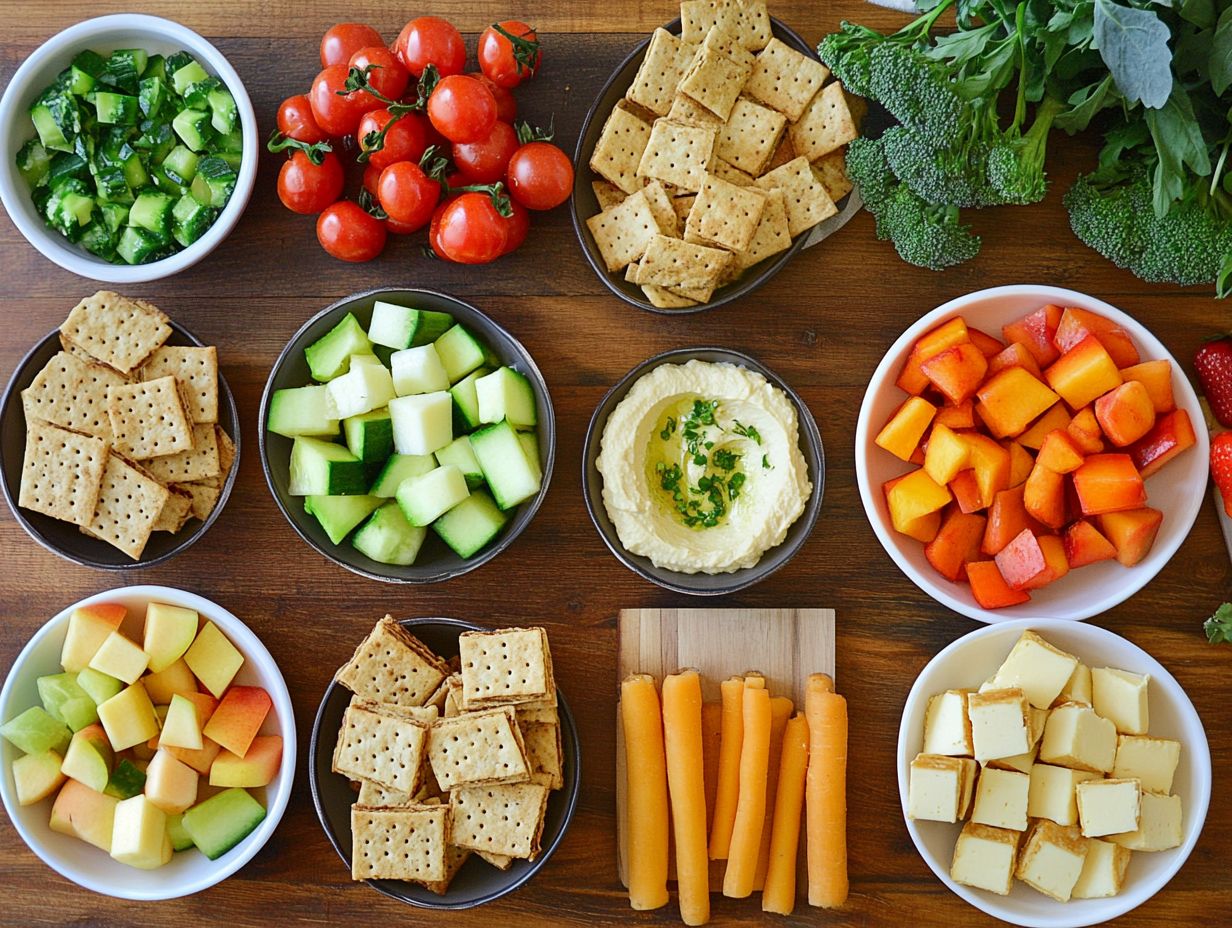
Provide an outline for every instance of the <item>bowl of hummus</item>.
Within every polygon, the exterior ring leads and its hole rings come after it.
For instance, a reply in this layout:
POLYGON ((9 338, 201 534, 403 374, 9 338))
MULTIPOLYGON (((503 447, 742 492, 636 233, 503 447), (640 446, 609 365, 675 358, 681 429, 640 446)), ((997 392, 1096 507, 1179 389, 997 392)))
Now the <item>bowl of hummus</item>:
POLYGON ((721 348, 694 348, 669 351, 638 365, 608 392, 592 417, 583 452, 585 498, 590 515, 605 543, 621 562, 644 578, 676 592, 716 596, 751 586, 783 566, 803 545, 819 515, 824 481, 824 456, 818 428, 804 401, 771 371, 747 355, 721 348))

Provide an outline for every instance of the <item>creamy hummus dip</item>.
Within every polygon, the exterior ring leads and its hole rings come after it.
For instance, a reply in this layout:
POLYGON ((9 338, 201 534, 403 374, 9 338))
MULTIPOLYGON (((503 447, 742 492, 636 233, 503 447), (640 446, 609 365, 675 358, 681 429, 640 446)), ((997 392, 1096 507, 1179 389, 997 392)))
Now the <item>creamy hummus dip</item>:
POLYGON ((766 551, 782 543, 790 526, 801 516, 813 490, 799 443, 797 411, 791 399, 761 375, 736 365, 692 360, 682 365, 664 364, 641 377, 610 415, 604 427, 597 466, 603 478, 603 502, 625 549, 650 559, 656 566, 683 573, 724 573, 754 566, 766 551))

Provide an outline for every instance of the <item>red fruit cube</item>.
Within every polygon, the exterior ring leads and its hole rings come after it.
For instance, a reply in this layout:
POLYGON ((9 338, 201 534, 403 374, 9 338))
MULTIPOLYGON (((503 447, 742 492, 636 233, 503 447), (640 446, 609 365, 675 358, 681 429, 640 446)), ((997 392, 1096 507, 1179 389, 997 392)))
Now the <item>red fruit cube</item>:
POLYGON ((1194 445, 1197 439, 1188 413, 1182 409, 1176 409, 1158 418, 1154 427, 1128 449, 1130 455, 1144 480, 1158 471, 1168 462, 1194 445))
POLYGON ((1076 568, 1116 557, 1117 550, 1092 523, 1084 519, 1079 519, 1067 527, 1063 540, 1065 552, 1070 568, 1076 568))
POLYGON ((1130 456, 1123 453, 1090 455, 1073 475, 1074 486, 1083 515, 1089 516, 1141 508, 1145 504, 1147 497, 1143 481, 1130 456))
POLYGON ((1061 354, 1053 342, 1063 314, 1061 307, 1049 304, 1003 327, 1002 334, 1006 343, 1021 342, 1030 350, 1041 368, 1053 363, 1061 354))
POLYGON ((1031 599, 1028 593, 1011 588, 1006 582, 994 561, 982 561, 966 564, 967 575, 973 596, 980 607, 987 609, 998 609, 1027 602, 1031 599))

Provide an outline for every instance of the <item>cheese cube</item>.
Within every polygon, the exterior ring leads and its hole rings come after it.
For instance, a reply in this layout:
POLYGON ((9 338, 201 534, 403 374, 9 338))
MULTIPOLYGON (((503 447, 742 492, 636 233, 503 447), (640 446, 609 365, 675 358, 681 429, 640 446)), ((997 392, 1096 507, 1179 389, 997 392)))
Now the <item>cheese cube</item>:
POLYGON ((975 791, 978 763, 970 758, 959 758, 962 765, 962 779, 960 791, 958 816, 960 820, 967 818, 970 812, 975 791))
POLYGON ((1031 767, 1028 800, 1028 817, 1033 818, 1048 819, 1066 827, 1078 823, 1078 812, 1076 800, 1076 788, 1079 783, 1097 778, 1098 774, 1038 763, 1031 767))
POLYGON ((989 690, 982 693, 971 694, 968 698, 968 713, 971 724, 975 758, 981 762, 1023 754, 1030 750, 1030 743, 1027 699, 1020 688, 989 690))
POLYGON ((1050 707, 1072 675, 1078 663, 1077 658, 1053 646, 1033 631, 1025 630, 993 678, 998 688, 1021 688, 1031 705, 1045 709, 1050 707))
POLYGON ((1141 799, 1141 808, 1138 829, 1132 832, 1108 836, 1108 840, 1131 850, 1152 851, 1164 850, 1179 846, 1182 840, 1182 804, 1179 796, 1143 792, 1141 799))
POLYGON ((1130 851, 1115 844, 1099 840, 1089 840, 1088 851, 1082 871, 1070 897, 1076 899, 1104 898, 1117 895, 1122 887, 1131 856, 1130 851))
POLYGON ((1076 797, 1082 834, 1088 838, 1137 831, 1141 804, 1141 783, 1135 779, 1094 779, 1077 784, 1076 797))
POLYGON ((1149 726, 1148 693, 1149 675, 1140 675, 1111 668, 1099 668, 1092 671, 1092 705, 1097 713, 1115 724, 1117 731, 1124 734, 1142 735, 1147 733, 1149 726))
POLYGON ((1101 773, 1110 772, 1114 766, 1116 750, 1116 727, 1111 721, 1098 715, 1093 708, 1077 704, 1066 704, 1052 711, 1047 721, 1038 757, 1042 762, 1101 773))
POLYGON ((923 753, 969 757, 973 755, 971 725, 967 712, 967 691, 951 690, 931 696, 926 712, 923 753))
POLYGON ((955 882, 1003 895, 1009 895, 1012 885, 1019 833, 975 823, 967 823, 963 828, 956 842, 951 867, 951 877, 955 882))
POLYGON ((1118 778, 1139 778, 1143 790, 1164 794, 1170 793, 1175 770, 1179 761, 1181 746, 1177 741, 1130 735, 1119 735, 1116 757, 1112 775, 1118 778))
POLYGON ((1080 662, 1054 702, 1054 706, 1069 702, 1076 702, 1091 705, 1092 699, 1092 676, 1091 669, 1086 665, 1080 662))
POLYGON ((1028 823, 1029 776, 1025 773, 989 768, 983 771, 980 776, 971 817, 972 822, 1021 832, 1026 830, 1028 823))
POLYGON ((1038 891, 1060 902, 1067 902, 1082 872, 1088 850, 1088 839, 1082 836, 1077 827, 1064 827, 1048 820, 1041 820, 1032 829, 1019 859, 1016 874, 1019 879, 1038 891))
POLYGON ((908 814, 912 819, 948 822, 952 823, 958 821, 962 814, 964 769, 962 759, 939 755, 919 754, 912 762, 910 768, 908 799, 908 814))
POLYGON ((1038 752, 1037 745, 1029 752, 1011 757, 994 759, 989 761, 986 766, 992 769, 1011 770, 1029 774, 1032 766, 1036 763, 1038 752))
POLYGON ((1039 709, 1031 706, 1028 713, 1028 726, 1029 738, 1032 748, 1037 747, 1043 735, 1050 712, 1048 709, 1039 709))

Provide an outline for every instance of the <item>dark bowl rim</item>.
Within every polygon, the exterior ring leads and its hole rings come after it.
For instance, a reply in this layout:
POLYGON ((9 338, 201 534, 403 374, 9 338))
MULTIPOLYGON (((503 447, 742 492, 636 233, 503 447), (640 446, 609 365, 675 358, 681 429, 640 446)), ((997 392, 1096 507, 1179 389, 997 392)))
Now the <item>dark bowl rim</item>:
MULTIPOLYGON (((158 556, 114 564, 102 562, 68 552, 44 537, 17 505, 4 474, 3 449, 0 445, 0 488, 12 514, 28 535, 48 551, 81 566, 107 571, 124 571, 154 566, 165 562, 185 551, 209 530, 222 512, 230 496, 238 476, 242 450, 242 442, 239 413, 232 392, 220 367, 218 373, 220 397, 224 399, 233 433, 231 437, 235 450, 233 463, 211 513, 178 544, 158 556)), ((18 381, 22 379, 33 359, 51 340, 58 340, 60 329, 56 328, 30 348, 17 364, 0 400, 0 422, 11 413, 15 397, 19 397, 18 381)), ((191 346, 205 347, 205 343, 185 327, 174 320, 167 319, 174 332, 187 339, 191 346)))
MULTIPOLYGON (((416 585, 444 582, 478 569, 506 550, 531 523, 547 495, 554 469, 556 447, 555 414, 546 380, 526 347, 496 320, 467 301, 447 293, 420 287, 376 287, 339 298, 306 320, 289 339, 272 366, 262 393, 258 414, 258 448, 263 471, 270 493, 283 516, 300 538, 313 550, 335 564, 365 578, 393 584, 416 585), (293 347, 317 321, 353 302, 392 293, 410 293, 421 294, 460 305, 479 316, 511 342, 520 354, 519 359, 541 392, 548 418, 546 463, 543 469, 541 488, 534 498, 520 505, 528 505, 523 526, 509 531, 493 545, 456 567, 445 568, 431 575, 412 577, 390 576, 349 562, 318 544, 302 527, 276 490, 269 458, 266 425, 269 403, 274 387, 274 380, 288 358, 293 347)), ((336 550, 342 545, 330 545, 336 550)))
MULTIPOLYGON (((573 228, 586 261, 608 290, 624 302, 645 311, 664 316, 685 316, 723 307, 754 292, 776 275, 788 261, 804 248, 808 232, 800 233, 786 251, 769 259, 770 263, 760 271, 743 282, 730 285, 728 291, 706 303, 678 309, 662 308, 634 297, 600 264, 587 243, 588 232, 583 229, 585 220, 581 217, 576 194, 583 181, 583 172, 589 172, 589 153, 583 152, 589 130, 598 115, 599 105, 622 73, 637 56, 643 55, 653 37, 653 31, 633 48, 613 70, 596 95, 581 125, 574 153, 575 179, 573 193, 570 198, 570 213, 573 228)), ((784 37, 798 51, 816 58, 815 51, 797 32, 781 20, 771 15, 770 20, 775 37, 784 37)), ((683 21, 678 17, 660 27, 678 35, 683 21)))
MULTIPOLYGON (((461 903, 450 903, 444 895, 440 901, 407 898, 386 884, 399 884, 404 881, 388 880, 364 880, 368 885, 381 894, 413 907, 431 910, 466 910, 490 903, 519 889, 535 876, 557 849, 570 828, 580 798, 582 769, 581 743, 575 721, 562 690, 557 686, 558 715, 569 736, 574 746, 572 788, 565 792, 566 803, 559 831, 522 873, 507 884, 481 897, 461 903)), ((332 679, 323 695, 314 718, 308 749, 308 772, 310 792, 318 821, 334 849, 345 864, 350 865, 350 857, 327 822, 316 769, 321 724, 327 707, 335 692, 345 689, 332 679)), ((442 626, 457 629, 459 633, 472 630, 487 631, 486 627, 470 621, 444 617, 399 618, 400 625, 412 629, 424 625, 442 626)))
POLYGON ((811 536, 821 512, 825 486, 826 464, 824 445, 819 428, 807 403, 784 379, 761 361, 742 351, 710 344, 666 350, 636 365, 610 388, 599 401, 589 421, 582 451, 582 494, 591 522, 609 550, 621 563, 639 576, 673 592, 696 596, 720 596, 746 589, 770 577, 793 559, 811 536), (739 359, 741 365, 764 376, 776 387, 782 390, 795 405, 808 450, 816 449, 818 468, 812 494, 800 518, 803 522, 799 537, 789 545, 786 540, 777 548, 788 545, 786 555, 774 566, 762 567, 760 563, 723 575, 671 573, 684 579, 677 583, 657 576, 635 559, 641 557, 630 553, 604 529, 590 491, 595 479, 590 472, 597 455, 591 452, 601 440, 601 429, 607 422, 599 423, 600 412, 612 398, 629 390, 633 381, 653 368, 682 359, 691 359, 706 353, 722 354, 739 359), (688 584, 687 578, 695 576, 731 576, 734 582, 715 589, 700 589, 688 584))

